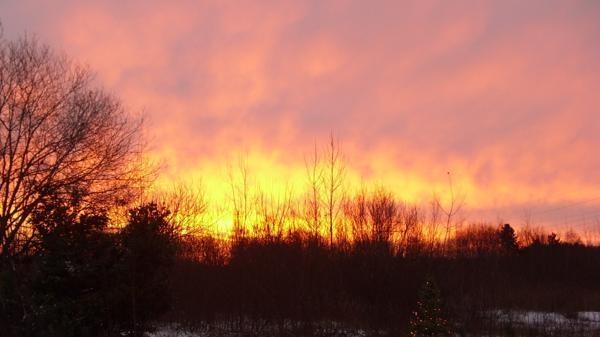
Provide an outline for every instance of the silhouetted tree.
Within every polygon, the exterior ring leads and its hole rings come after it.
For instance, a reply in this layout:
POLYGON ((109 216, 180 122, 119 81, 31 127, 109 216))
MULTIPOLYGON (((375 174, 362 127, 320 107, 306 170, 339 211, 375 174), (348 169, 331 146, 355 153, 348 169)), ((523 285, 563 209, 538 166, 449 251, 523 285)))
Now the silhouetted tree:
POLYGON ((178 244, 178 231, 176 226, 168 221, 169 211, 160 207, 154 203, 149 203, 130 210, 128 224, 121 232, 124 251, 123 271, 125 276, 124 284, 126 296, 124 306, 127 310, 123 313, 130 323, 129 327, 138 334, 142 333, 148 321, 156 318, 169 308, 169 272, 177 252, 178 244))
POLYGON ((409 206, 403 203, 398 215, 398 222, 400 238, 398 243, 399 247, 399 254, 405 256, 412 252, 413 256, 422 247, 422 228, 418 228, 422 225, 420 214, 416 206, 409 206))
POLYGON ((21 331, 17 335, 40 336, 97 336, 111 329, 113 325, 112 310, 115 305, 114 280, 117 279, 116 266, 120 255, 116 238, 107 232, 108 217, 102 212, 88 213, 81 213, 78 204, 71 197, 65 201, 55 196, 45 198, 32 214, 30 222, 35 228, 34 254, 26 261, 22 261, 18 267, 28 271, 27 275, 20 276, 20 294, 28 293, 28 297, 19 297, 17 310, 21 319, 8 323, 21 331))
POLYGON ((457 257, 462 258, 480 258, 500 254, 501 246, 497 229, 486 224, 472 224, 458 231, 453 239, 457 257))
POLYGON ((500 229, 498 233, 499 240, 503 251, 506 254, 512 254, 516 252, 519 248, 516 234, 513 228, 508 224, 504 224, 500 229))
POLYGON ((231 166, 228 171, 229 177, 229 181, 231 192, 231 200, 233 208, 233 233, 234 240, 241 240, 245 238, 253 212, 252 206, 252 200, 249 171, 248 168, 247 163, 244 157, 240 157, 237 169, 240 172, 235 172, 231 166))
POLYGON ((398 211, 398 206, 392 194, 382 189, 378 189, 367 202, 371 225, 371 239, 376 242, 386 243, 390 243, 397 219, 398 211))
POLYGON ((209 233, 207 214, 208 206, 208 200, 204 186, 202 181, 191 181, 185 182, 180 181, 169 188, 152 194, 148 199, 156 204, 169 210, 170 211, 168 221, 172 223, 177 223, 177 227, 186 235, 205 235, 209 233))
POLYGON ((305 166, 308 191, 304 203, 304 213, 308 229, 313 238, 316 239, 321 233, 321 223, 322 211, 321 209, 323 170, 321 166, 321 160, 315 143, 313 154, 310 158, 305 158, 305 166))
POLYGON ((130 199, 133 186, 140 182, 142 172, 139 159, 141 144, 139 136, 140 121, 130 118, 123 109, 118 99, 94 86, 93 76, 86 68, 74 64, 65 57, 54 54, 49 48, 27 37, 10 43, 0 37, 0 265, 11 256, 27 254, 36 233, 27 222, 46 196, 55 195, 64 198, 78 198, 81 204, 102 203, 106 205, 125 202, 130 199))
POLYGON ((328 229, 329 242, 330 246, 333 246, 334 233, 336 221, 338 217, 341 208, 340 205, 343 198, 343 193, 342 189, 345 177, 345 167, 343 161, 343 154, 342 154, 339 142, 336 142, 332 132, 329 139, 329 145, 326 150, 325 157, 325 165, 323 179, 323 184, 325 195, 325 207, 328 229))
POLYGON ((368 198, 366 190, 362 189, 357 194, 352 197, 348 197, 344 200, 343 207, 344 217, 350 222, 350 226, 352 237, 355 242, 360 241, 364 242, 369 240, 370 236, 369 221, 369 212, 367 202, 367 198, 368 198))
POLYGON ((447 206, 443 207, 440 198, 433 198, 438 205, 438 209, 442 211, 446 217, 444 237, 444 245, 447 245, 451 233, 452 227, 456 228, 455 218, 458 214, 464 205, 464 196, 457 196, 455 193, 453 184, 452 179, 451 172, 447 172, 450 192, 450 199, 447 206))

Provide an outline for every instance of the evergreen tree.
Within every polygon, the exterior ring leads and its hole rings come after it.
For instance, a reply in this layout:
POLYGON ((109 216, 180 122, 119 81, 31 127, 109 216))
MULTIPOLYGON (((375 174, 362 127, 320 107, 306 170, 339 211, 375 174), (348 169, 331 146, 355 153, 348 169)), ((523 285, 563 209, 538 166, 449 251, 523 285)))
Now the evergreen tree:
POLYGON ((504 224, 500 230, 499 229, 498 235, 501 246, 503 253, 510 254, 514 253, 518 250, 518 246, 517 237, 515 232, 513 228, 508 224, 504 224))
POLYGON ((31 221, 36 231, 35 252, 28 267, 29 272, 25 283, 31 296, 28 302, 23 304, 29 308, 27 318, 23 325, 22 334, 32 336, 97 336, 110 329, 110 312, 113 304, 110 300, 113 296, 113 280, 116 276, 114 267, 119 257, 118 248, 114 246, 117 240, 105 231, 109 219, 103 212, 80 214, 77 203, 69 203, 54 196, 48 198, 33 214, 31 221))
POLYGON ((449 324, 443 312, 441 296, 440 292, 432 278, 428 277, 419 291, 416 308, 412 315, 409 325, 409 337, 433 337, 450 336, 450 331, 449 324))
POLYGON ((126 300, 122 308, 124 312, 120 313, 136 336, 142 335, 148 321, 155 319, 169 308, 169 282, 170 268, 174 262, 178 244, 178 228, 168 221, 169 211, 155 203, 149 203, 130 210, 128 223, 121 233, 122 244, 124 249, 123 272, 124 279, 122 284, 126 300))

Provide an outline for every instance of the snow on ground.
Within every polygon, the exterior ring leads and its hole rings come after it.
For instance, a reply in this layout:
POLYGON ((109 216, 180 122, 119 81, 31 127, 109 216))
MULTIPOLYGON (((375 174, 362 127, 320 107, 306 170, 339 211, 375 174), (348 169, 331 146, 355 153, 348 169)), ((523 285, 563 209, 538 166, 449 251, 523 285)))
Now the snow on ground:
POLYGON ((578 319, 581 320, 593 322, 600 323, 600 312, 578 312, 577 315, 578 319))
MULTIPOLYGON (((181 326, 175 323, 168 323, 156 327, 154 331, 144 333, 146 337, 212 337, 216 336, 225 337, 239 337, 245 335, 236 329, 232 329, 230 324, 225 323, 213 325, 211 330, 207 325, 200 328, 190 328, 181 326)), ((345 327, 341 324, 336 322, 329 322, 322 327, 316 328, 315 333, 318 335, 334 337, 365 337, 368 335, 367 331, 360 329, 352 329, 345 327)), ((276 326, 265 327, 260 331, 254 331, 259 335, 263 332, 269 336, 276 335, 275 330, 277 327, 276 326)))
POLYGON ((560 325, 567 324, 570 320, 563 315, 558 313, 549 312, 527 311, 513 311, 497 310, 489 313, 496 317, 497 322, 504 323, 513 323, 531 326, 545 324, 560 325))
POLYGON ((499 323, 503 323, 526 327, 543 327, 547 329, 565 329, 574 328, 588 330, 600 330, 600 312, 579 312, 572 314, 566 315, 559 313, 551 312, 529 311, 505 310, 493 310, 488 312, 488 317, 495 319, 499 323))
MULTIPOLYGON (((499 324, 509 324, 514 327, 527 328, 540 328, 546 331, 553 331, 559 335, 566 331, 580 331, 595 332, 600 331, 600 312, 594 312, 590 311, 573 313, 568 315, 552 312, 507 310, 491 310, 486 312, 486 316, 499 324)), ((196 329, 187 328, 174 323, 159 325, 155 331, 145 333, 147 337, 207 337, 220 336, 239 337, 241 333, 231 330, 231 325, 225 323, 221 325, 213 326, 213 331, 206 326, 202 328, 196 329)), ((354 329, 350 329, 338 323, 332 322, 328 322, 326 327, 318 328, 319 332, 324 336, 365 337, 369 335, 366 330, 354 329)))
POLYGON ((180 326, 176 324, 168 324, 157 327, 156 331, 150 332, 146 332, 145 336, 148 337, 209 337, 202 331, 194 332, 189 329, 180 326))

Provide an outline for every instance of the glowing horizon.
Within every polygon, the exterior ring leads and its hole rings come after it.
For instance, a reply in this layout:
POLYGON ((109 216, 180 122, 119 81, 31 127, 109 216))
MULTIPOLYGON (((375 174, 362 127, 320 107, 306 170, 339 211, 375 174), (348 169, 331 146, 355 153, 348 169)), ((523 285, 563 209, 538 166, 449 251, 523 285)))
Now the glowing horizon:
POLYGON ((557 2, 428 2, 294 1, 225 3, 184 1, 172 3, 153 1, 56 1, 51 4, 26 1, 0 3, 0 17, 6 38, 12 39, 26 32, 97 71, 98 82, 123 100, 129 110, 146 114, 152 159, 165 164, 158 178, 158 188, 175 182, 202 181, 210 199, 222 204, 229 192, 227 170, 244 157, 254 185, 275 195, 289 188, 300 195, 306 180, 304 159, 316 146, 325 147, 331 131, 341 143, 350 186, 385 186, 401 200, 424 205, 436 194, 447 198, 451 186, 464 196, 464 216, 470 220, 503 221, 518 225, 530 217, 533 223, 554 227, 572 226, 582 231, 600 227, 600 157, 594 154, 600 143, 600 96, 596 95, 600 86, 600 5, 587 1, 557 2))

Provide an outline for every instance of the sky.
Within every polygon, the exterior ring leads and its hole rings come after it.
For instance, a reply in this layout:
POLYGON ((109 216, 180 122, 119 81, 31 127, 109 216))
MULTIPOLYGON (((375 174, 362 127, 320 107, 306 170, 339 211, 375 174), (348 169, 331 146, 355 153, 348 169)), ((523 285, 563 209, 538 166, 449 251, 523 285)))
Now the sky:
POLYGON ((150 157, 161 164, 159 184, 201 181, 214 199, 227 198, 229 177, 242 160, 254 184, 270 191, 294 190, 300 194, 306 181, 305 162, 315 149, 325 147, 332 132, 342 149, 349 185, 383 186, 409 202, 427 204, 435 194, 448 201, 450 190, 464 202, 464 216, 473 221, 485 220, 573 227, 581 231, 600 227, 600 22, 600 1, 319 1, 158 1, 4 0, 0 2, 0 19, 5 39, 30 35, 92 68, 102 86, 122 99, 130 111, 145 114, 150 157))

